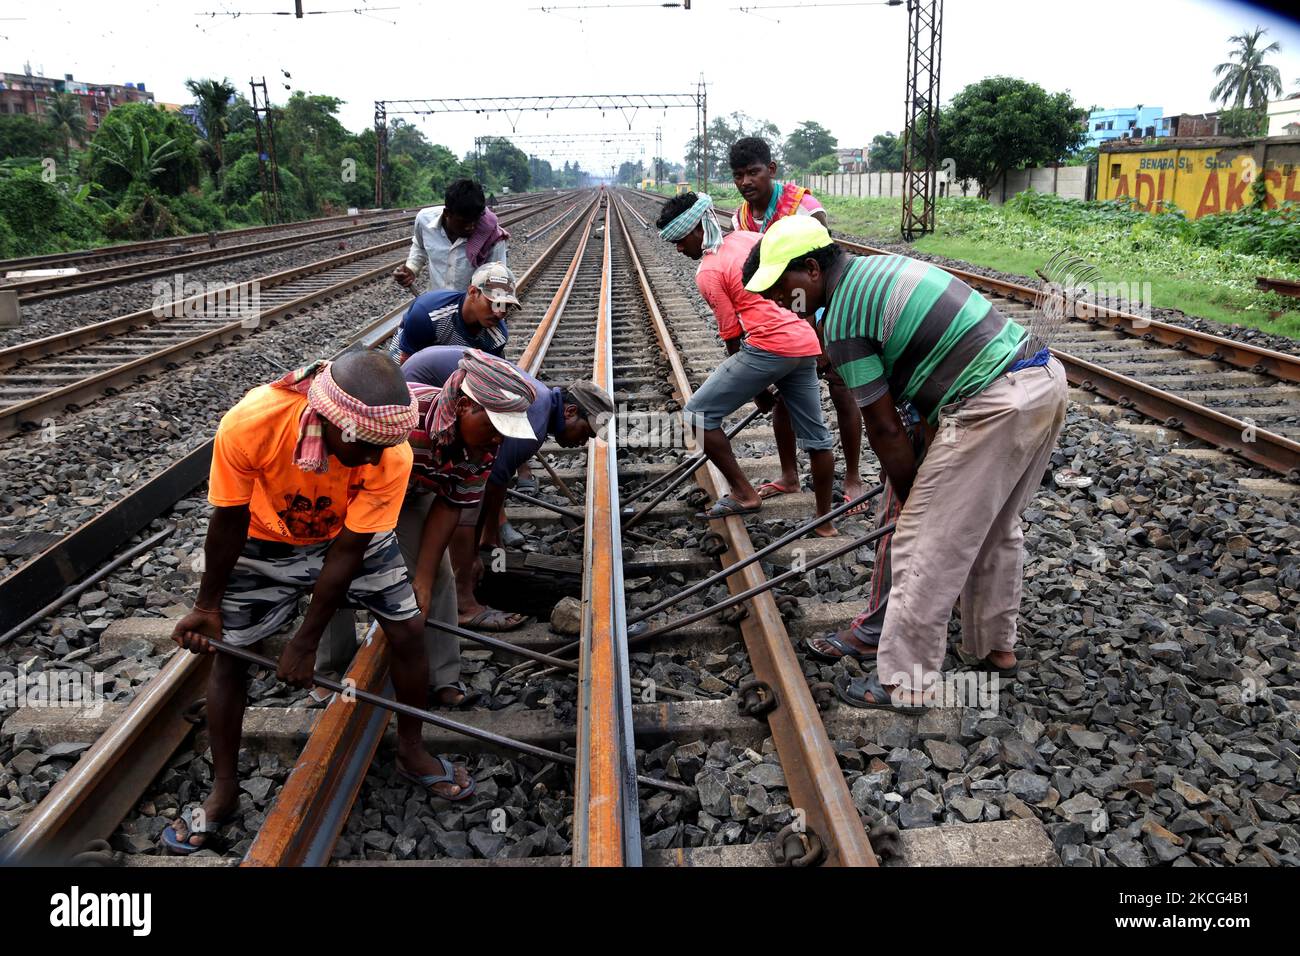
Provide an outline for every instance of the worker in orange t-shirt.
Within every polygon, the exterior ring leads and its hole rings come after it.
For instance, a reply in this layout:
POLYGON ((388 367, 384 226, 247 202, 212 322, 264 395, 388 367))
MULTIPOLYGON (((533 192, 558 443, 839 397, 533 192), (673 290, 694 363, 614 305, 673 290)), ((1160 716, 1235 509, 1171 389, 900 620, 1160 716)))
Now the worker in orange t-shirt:
MULTIPOLYGON (((392 677, 398 700, 416 707, 425 706, 428 668, 423 637, 424 619, 394 532, 412 468, 412 451, 406 439, 418 422, 418 406, 395 363, 384 354, 356 352, 331 363, 319 362, 252 390, 223 417, 215 437, 208 498, 213 507, 205 545, 205 564, 194 608, 176 623, 172 639, 194 653, 212 652, 211 641, 251 647, 294 622, 302 592, 311 591, 310 605, 280 658, 277 677, 298 687, 311 684, 317 642, 335 610, 347 604, 365 606, 379 621, 391 648, 392 677)), ((207 690, 207 712, 213 760, 213 789, 200 808, 190 808, 162 833, 162 843, 176 854, 214 847, 220 827, 238 808, 237 764, 248 677, 246 663, 222 653, 214 659, 207 690)), ((398 714, 398 771, 422 782, 433 795, 460 801, 475 792, 469 771, 424 750, 419 719, 398 714)))

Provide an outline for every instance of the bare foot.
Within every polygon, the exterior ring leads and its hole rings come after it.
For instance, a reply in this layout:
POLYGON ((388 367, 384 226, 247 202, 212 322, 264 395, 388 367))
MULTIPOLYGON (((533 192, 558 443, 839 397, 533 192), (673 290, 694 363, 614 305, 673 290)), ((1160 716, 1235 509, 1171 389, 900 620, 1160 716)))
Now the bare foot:
POLYGON ((835 537, 839 535, 838 530, 829 522, 819 526, 813 530, 813 534, 818 537, 827 538, 835 537))

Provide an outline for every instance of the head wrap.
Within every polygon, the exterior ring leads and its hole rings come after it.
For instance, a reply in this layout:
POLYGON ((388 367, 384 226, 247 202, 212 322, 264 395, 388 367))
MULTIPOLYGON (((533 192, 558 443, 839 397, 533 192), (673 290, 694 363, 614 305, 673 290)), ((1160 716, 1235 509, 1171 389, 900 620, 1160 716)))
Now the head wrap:
POLYGON ((707 252, 714 252, 722 244, 722 234, 713 212, 713 201, 709 195, 700 193, 692 206, 680 214, 660 230, 660 237, 669 242, 677 242, 689 234, 697 225, 702 223, 704 232, 703 248, 707 252))
POLYGON ((466 243, 465 252, 471 267, 476 269, 486 263, 492 250, 498 242, 509 239, 510 234, 499 225, 498 218, 492 210, 486 209, 480 218, 475 229, 466 243))
POLYGON ((515 366, 504 360, 477 349, 466 349, 456 369, 445 381, 440 392, 427 413, 424 425, 432 443, 439 446, 449 444, 459 435, 456 429, 456 402, 464 394, 463 385, 467 381, 477 403, 492 412, 515 413, 526 412, 537 396, 532 385, 515 366))
POLYGON ((307 404, 299 421, 299 437, 294 453, 294 463, 305 471, 323 473, 328 470, 328 450, 324 442, 323 421, 327 421, 344 430, 351 440, 384 447, 400 445, 418 423, 418 403, 413 397, 408 404, 374 406, 368 405, 349 394, 336 383, 331 374, 332 362, 320 360, 290 373, 273 383, 273 387, 291 390, 307 396, 307 404))

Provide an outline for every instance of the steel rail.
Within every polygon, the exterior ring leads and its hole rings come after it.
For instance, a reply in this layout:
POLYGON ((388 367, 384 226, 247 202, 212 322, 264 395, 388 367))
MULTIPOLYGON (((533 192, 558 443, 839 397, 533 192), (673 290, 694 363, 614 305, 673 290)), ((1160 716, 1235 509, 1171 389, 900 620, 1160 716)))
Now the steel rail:
POLYGON ((17 280, 0 285, 0 290, 9 290, 18 293, 20 305, 51 298, 75 295, 156 276, 175 273, 180 266, 206 267, 352 236, 364 235, 401 227, 414 220, 410 217, 401 216, 361 225, 328 230, 306 236, 296 235, 263 240, 217 251, 207 250, 148 259, 102 267, 76 274, 17 280))
MULTIPOLYGON (((804 811, 807 829, 817 834, 825 850, 825 862, 832 865, 878 866, 832 747, 772 593, 759 593, 749 604, 751 613, 740 624, 755 676, 771 688, 779 704, 766 716, 790 790, 792 804, 804 811)), ((621 199, 614 209, 660 346, 669 360, 671 380, 678 401, 684 407, 693 390, 632 239, 631 233, 619 212, 621 199)), ((735 516, 714 523, 730 546, 722 558, 724 566, 749 558, 755 551, 743 521, 735 516)), ((760 566, 755 563, 727 579, 733 595, 758 588, 765 582, 760 566)), ((720 496, 723 479, 713 464, 696 472, 696 482, 713 498, 720 496)))
POLYGON ((0 865, 53 865, 66 863, 72 856, 84 850, 92 840, 108 838, 172 756, 194 726, 185 717, 186 710, 203 694, 211 661, 206 655, 174 654, 157 676, 142 688, 124 711, 13 831, 0 842, 0 865))
MULTIPOLYGON (((169 760, 192 727, 183 715, 204 693, 211 656, 177 652, 105 733, 21 824, 0 843, 0 863, 63 863, 93 840, 108 838, 169 760)), ((355 704, 342 713, 326 708, 303 754, 266 820, 289 818, 290 826, 262 830, 250 851, 253 866, 294 855, 323 864, 327 859, 388 720, 385 713, 367 704, 355 704), (302 794, 310 780, 305 776, 294 782, 299 767, 327 771, 317 784, 332 787, 331 799, 304 801, 302 794), (310 828, 292 820, 293 812, 310 810, 317 822, 310 828), (364 743, 374 741, 367 757, 364 743)), ((0 623, 11 624, 76 581, 115 550, 120 542, 138 531, 205 480, 213 445, 210 440, 0 582, 0 623)), ((371 675, 386 668, 386 641, 369 640, 357 654, 347 675, 360 687, 377 683, 371 675)), ((380 348, 388 341, 407 307, 404 303, 368 324, 348 347, 380 348)), ((568 233, 542 255, 554 255, 568 233)))
MULTIPOLYGON (((641 866, 641 845, 632 721, 630 672, 626 643, 626 624, 619 505, 616 428, 607 427, 588 444, 584 549, 583 611, 580 635, 578 702, 578 768, 575 785, 573 860, 577 866, 641 866)), ((602 259, 592 381, 613 395, 613 271, 612 252, 613 198, 607 194, 605 202, 602 259)))
MULTIPOLYGON (((30 266, 55 267, 60 263, 74 263, 119 257, 182 245, 191 245, 210 241, 211 233, 195 233, 182 236, 123 243, 97 248, 0 260, 0 277, 6 272, 30 266)), ((289 223, 274 224, 219 231, 215 234, 218 239, 238 238, 345 220, 357 220, 401 213, 413 214, 419 211, 418 206, 397 210, 363 210, 354 215, 331 216, 289 223)))
POLYGON ((1063 364, 1070 382, 1086 391, 1093 392, 1163 423, 1166 427, 1184 432, 1239 455, 1249 461, 1289 477, 1300 478, 1300 444, 1280 434, 1233 417, 1054 348, 1052 352, 1063 364))
MULTIPOLYGON (((245 865, 323 865, 327 862, 389 721, 388 714, 335 698, 328 704, 321 720, 316 724, 283 789, 288 799, 277 799, 267 811, 264 822, 245 859, 245 865)), ((347 675, 357 691, 380 693, 388 681, 388 641, 375 639, 373 628, 354 656, 347 675)), ((532 285, 584 219, 580 214, 542 253, 518 281, 518 292, 532 285)), ((406 307, 402 306, 370 330, 361 343, 370 348, 380 348, 388 341, 406 307)), ((593 200, 579 249, 580 256, 598 204, 593 200)), ((562 284, 551 305, 567 291, 562 284)), ((533 340, 544 332, 540 324, 533 340)))
MULTIPOLYGON (((1065 366, 1069 383, 1115 401, 1163 424, 1203 440, 1289 478, 1300 473, 1300 444, 1285 436, 1236 418, 1055 348, 1051 350, 1065 366)), ((1081 301, 1076 306, 1073 318, 1195 355, 1290 383, 1300 383, 1300 358, 1295 356, 1133 314, 1096 303, 1081 301)), ((940 267, 971 286, 1023 303, 1033 304, 1040 291, 1031 287, 949 266, 940 267)), ((889 251, 837 237, 836 242, 850 252, 862 255, 888 255, 889 251)), ((729 211, 719 209, 719 216, 729 211)))
MULTIPOLYGON (((204 695, 211 656, 176 652, 110 727, 14 831, 0 842, 0 863, 61 863, 83 850, 90 841, 109 837, 175 752, 193 726, 184 715, 204 695)), ((213 444, 211 440, 43 554, 47 578, 54 567, 74 580, 93 564, 206 479, 213 444)), ((24 573, 30 563, 0 583, 0 613, 9 613, 9 598, 25 594, 28 606, 41 602, 42 593, 24 573)), ((364 328, 353 343, 373 348, 388 340, 405 306, 387 312, 364 328)))

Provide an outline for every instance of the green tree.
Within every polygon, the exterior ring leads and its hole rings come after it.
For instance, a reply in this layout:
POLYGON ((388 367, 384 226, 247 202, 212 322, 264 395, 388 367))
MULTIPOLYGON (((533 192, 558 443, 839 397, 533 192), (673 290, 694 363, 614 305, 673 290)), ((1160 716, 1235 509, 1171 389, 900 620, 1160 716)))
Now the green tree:
POLYGON ((625 185, 637 185, 645 175, 645 164, 639 160, 635 162, 623 161, 619 166, 616 177, 617 184, 625 185))
POLYGON ((134 142, 137 148, 143 134, 152 148, 171 139, 174 153, 163 162, 163 169, 152 177, 153 186, 164 195, 176 196, 198 185, 202 167, 199 155, 199 138, 192 124, 180 114, 167 112, 148 103, 128 103, 113 109, 102 120, 90 143, 90 180, 101 184, 110 197, 120 198, 132 184, 131 176, 119 165, 109 160, 109 154, 119 154, 123 143, 134 142))
POLYGON ((0 159, 22 158, 40 158, 59 145, 58 135, 50 125, 41 122, 29 115, 0 114, 0 159))
POLYGON ((95 148, 99 155, 109 166, 118 168, 124 175, 130 187, 140 187, 152 191, 156 182, 165 171, 167 162, 175 158, 179 152, 174 140, 168 139, 161 142, 151 142, 148 131, 136 125, 110 127, 108 136, 96 140, 95 148))
POLYGON ((813 161, 808 168, 808 172, 815 175, 827 175, 836 173, 839 169, 839 163, 838 156, 834 153, 829 153, 813 161))
POLYGON ((798 124, 785 141, 784 152, 785 165, 791 171, 808 169, 815 160, 833 152, 838 144, 838 140, 824 127, 814 121, 809 120, 798 124))
POLYGON ((1211 97, 1226 105, 1232 99, 1232 108, 1237 111, 1248 105, 1252 110, 1264 110, 1270 95, 1280 95, 1282 91, 1280 73, 1277 68, 1262 62, 1269 54, 1281 51, 1280 43, 1274 42, 1265 47, 1260 46, 1261 39, 1268 31, 1258 25, 1252 32, 1230 37, 1233 48, 1231 55, 1235 58, 1214 67, 1214 75, 1221 78, 1211 91, 1211 97))
POLYGON ((1085 113, 1066 92, 1050 94, 1037 84, 1010 77, 989 77, 966 87, 955 96, 949 106, 940 113, 939 136, 941 156, 955 159, 957 179, 974 178, 980 183, 981 196, 986 199, 993 187, 1010 169, 1059 163, 1086 141, 1085 113))
POLYGON ((902 146, 901 139, 890 131, 876 135, 871 141, 869 153, 869 170, 873 172, 892 171, 902 171, 902 146))
MULTIPOLYGON (((739 139, 749 136, 756 136, 765 139, 771 148, 774 160, 780 165, 783 161, 781 134, 777 126, 767 120, 750 116, 744 112, 736 111, 725 117, 715 117, 708 127, 708 152, 709 178, 713 181, 727 181, 730 177, 728 159, 730 147, 739 139)), ((698 159, 702 151, 698 136, 689 140, 685 147, 687 175, 694 176, 697 168, 698 159)))
POLYGON ((70 143, 75 142, 78 147, 83 146, 87 128, 80 98, 76 93, 52 93, 48 98, 46 106, 46 120, 59 138, 64 154, 65 164, 69 162, 70 150, 70 143))
POLYGON ((1223 136, 1248 138, 1266 135, 1268 122, 1266 110, 1244 107, 1239 109, 1226 109, 1219 112, 1219 134, 1223 136))
POLYGON ((201 129, 215 156, 215 178, 219 184, 224 165, 223 144, 229 128, 230 108, 236 97, 236 88, 224 77, 219 80, 211 79, 187 80, 185 86, 195 98, 196 115, 201 129))

